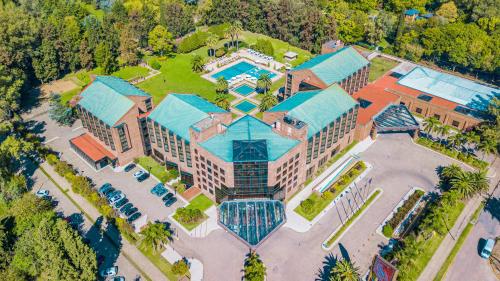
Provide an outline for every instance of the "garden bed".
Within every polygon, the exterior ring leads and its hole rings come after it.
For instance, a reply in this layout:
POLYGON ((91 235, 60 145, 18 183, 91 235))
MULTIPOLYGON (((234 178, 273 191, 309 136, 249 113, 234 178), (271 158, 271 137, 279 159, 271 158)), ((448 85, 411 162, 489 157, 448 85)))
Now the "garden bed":
POLYGON ((200 194, 191 201, 186 207, 178 208, 173 216, 173 218, 189 231, 195 228, 207 219, 209 217, 203 212, 211 207, 214 203, 207 197, 203 194, 200 194))
POLYGON ((441 153, 479 169, 485 169, 488 167, 488 163, 473 156, 469 154, 463 153, 457 150, 449 148, 442 144, 429 139, 424 137, 420 137, 417 139, 417 143, 424 146, 441 153))
POLYGON ((366 164, 362 161, 358 161, 346 172, 339 177, 327 190, 321 194, 314 192, 306 199, 300 203, 300 205, 296 207, 294 211, 309 221, 311 221, 322 211, 340 194, 360 175, 366 170, 366 164))
POLYGON ((392 237, 395 231, 399 229, 401 224, 408 218, 415 209, 414 208, 416 205, 424 195, 425 193, 421 190, 416 189, 411 195, 406 198, 402 205, 397 207, 391 214, 382 229, 382 232, 385 237, 390 238, 392 237))

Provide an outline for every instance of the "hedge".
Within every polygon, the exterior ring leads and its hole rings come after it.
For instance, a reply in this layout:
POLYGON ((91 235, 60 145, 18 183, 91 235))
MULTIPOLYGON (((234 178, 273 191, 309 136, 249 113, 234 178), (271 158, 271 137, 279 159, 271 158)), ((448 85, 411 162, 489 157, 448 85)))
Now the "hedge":
POLYGON ((195 50, 200 48, 206 45, 206 40, 211 35, 207 32, 200 31, 196 31, 196 32, 182 40, 177 47, 177 51, 180 53, 188 53, 195 50))
POLYGON ((440 143, 424 137, 420 137, 417 139, 417 143, 424 146, 432 149, 453 158, 468 164, 476 168, 481 169, 485 169, 488 167, 488 163, 473 156, 473 155, 461 152, 455 149, 450 148, 440 143))
POLYGON ((251 46, 252 48, 253 49, 259 52, 269 56, 274 56, 274 48, 271 41, 269 40, 262 39, 258 39, 255 45, 251 46))
POLYGON ((404 219, 410 211, 415 205, 418 200, 424 195, 424 192, 420 190, 416 190, 396 211, 396 212, 390 220, 385 223, 383 230, 383 234, 388 238, 390 238, 397 227, 404 219))
POLYGON ((207 31, 210 33, 214 34, 220 39, 224 39, 226 31, 230 25, 227 23, 222 23, 224 24, 214 25, 209 27, 207 31))

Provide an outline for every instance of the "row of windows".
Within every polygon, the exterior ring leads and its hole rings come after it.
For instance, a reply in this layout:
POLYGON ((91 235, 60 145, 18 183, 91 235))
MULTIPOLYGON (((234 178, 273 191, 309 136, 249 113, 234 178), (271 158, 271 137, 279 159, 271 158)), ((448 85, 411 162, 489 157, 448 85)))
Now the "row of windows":
POLYGON ((158 147, 162 148, 166 152, 170 152, 173 158, 178 158, 180 162, 186 162, 188 167, 192 167, 191 157, 190 150, 190 146, 188 141, 182 139, 180 136, 176 135, 171 131, 169 131, 164 127, 153 121, 149 121, 147 125, 151 143, 156 143, 158 147))
MULTIPOLYGON (((451 125, 457 128, 460 126, 460 122, 456 120, 452 120, 452 124, 451 125)), ((415 108, 416 113, 421 114, 423 114, 423 109, 418 107, 415 108)), ((440 118, 442 117, 438 114, 434 114, 434 117, 439 120, 441 121, 440 118)), ((400 103, 404 105, 404 103, 402 102, 400 103)))
POLYGON ((83 108, 78 105, 77 111, 82 122, 83 127, 87 129, 90 132, 96 137, 107 145, 113 150, 115 150, 115 144, 114 144, 111 132, 111 128, 102 121, 97 118, 92 114, 83 108))

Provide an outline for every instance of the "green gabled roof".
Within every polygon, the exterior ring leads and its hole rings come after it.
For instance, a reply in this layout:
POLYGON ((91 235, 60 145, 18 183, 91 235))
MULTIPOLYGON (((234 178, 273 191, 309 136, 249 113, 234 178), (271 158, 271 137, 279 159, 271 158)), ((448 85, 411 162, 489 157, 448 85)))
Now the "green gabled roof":
POLYGON ((329 85, 343 80, 360 69, 369 64, 369 61, 365 58, 357 51, 352 47, 345 47, 335 52, 317 56, 292 69, 292 71, 302 70, 306 69, 310 70, 320 79, 326 84, 329 85))
POLYGON ((110 76, 97 76, 95 80, 80 94, 81 100, 77 103, 106 124, 113 127, 133 106, 134 102, 127 97, 130 96, 138 96, 149 97, 149 95, 123 80, 119 78, 110 76))
POLYGON ((227 162, 233 162, 233 141, 260 140, 265 140, 267 145, 268 161, 275 161, 294 147, 299 144, 298 140, 293 139, 282 136, 273 131, 271 126, 249 115, 247 115, 229 125, 224 133, 216 135, 202 143, 199 145, 214 155, 227 162))
POLYGON ((324 90, 318 90, 299 92, 277 105, 269 110, 271 112, 287 112, 287 116, 293 117, 308 124, 308 137, 311 137, 333 121, 334 121, 344 113, 348 112, 352 108, 356 106, 357 102, 350 96, 337 84, 334 84, 324 90))
POLYGON ((190 139, 189 132, 189 128, 196 123, 210 116, 209 113, 224 113, 228 112, 222 109, 202 98, 196 95, 188 94, 169 94, 150 114, 148 117, 179 136, 189 141, 190 139))

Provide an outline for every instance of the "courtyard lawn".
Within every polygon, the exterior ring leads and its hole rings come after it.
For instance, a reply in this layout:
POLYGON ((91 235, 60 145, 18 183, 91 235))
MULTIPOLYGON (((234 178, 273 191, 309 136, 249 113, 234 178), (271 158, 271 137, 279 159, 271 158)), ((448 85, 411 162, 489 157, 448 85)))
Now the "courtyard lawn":
POLYGON ((376 57, 370 61, 371 65, 370 64, 369 82, 372 82, 382 76, 390 70, 399 64, 399 62, 386 58, 378 56, 376 57))
POLYGON ((82 89, 83 88, 79 87, 72 90, 65 92, 61 94, 61 98, 60 102, 64 105, 68 103, 72 98, 74 96, 78 94, 82 89))
POLYGON ((168 170, 162 165, 149 156, 138 157, 136 163, 138 164, 148 171, 157 178, 163 183, 165 183, 173 179, 177 178, 177 171, 169 170, 168 170))
POLYGON ((208 217, 204 212, 214 204, 210 199, 203 194, 200 194, 192 200, 191 201, 185 208, 188 209, 197 209, 201 211, 202 211, 203 217, 203 218, 196 222, 192 223, 186 223, 181 221, 178 216, 177 211, 177 210, 173 217, 173 218, 183 226, 189 231, 195 228, 205 221, 208 217))
POLYGON ((123 68, 112 74, 112 75, 123 79, 129 81, 133 80, 138 78, 147 76, 149 72, 149 69, 139 66, 128 66, 123 68))
MULTIPOLYGON (((215 84, 201 77, 201 73, 196 73, 192 71, 191 66, 192 54, 178 54, 174 57, 168 58, 162 61, 158 60, 162 66, 160 70, 162 73, 136 85, 138 87, 153 96, 154 103, 157 104, 169 93, 177 93, 196 94, 210 101, 214 101, 216 96, 215 88, 215 84)), ((229 101, 235 100, 235 96, 229 95, 229 101)))

